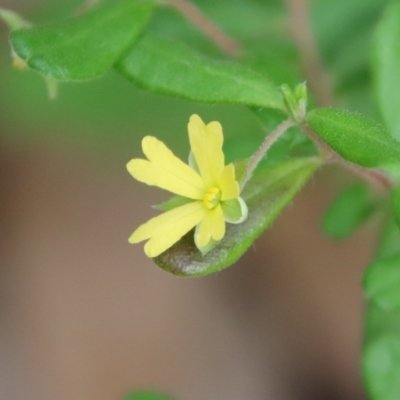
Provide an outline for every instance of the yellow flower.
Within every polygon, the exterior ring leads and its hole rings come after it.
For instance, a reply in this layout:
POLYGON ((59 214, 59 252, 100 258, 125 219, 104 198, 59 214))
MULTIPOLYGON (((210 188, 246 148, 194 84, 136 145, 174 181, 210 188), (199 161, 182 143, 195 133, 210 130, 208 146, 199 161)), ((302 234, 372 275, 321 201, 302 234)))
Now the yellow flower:
POLYGON ((198 115, 191 115, 188 128, 191 151, 188 165, 175 156, 162 142, 151 136, 146 136, 142 141, 142 148, 147 159, 133 159, 127 165, 127 169, 134 178, 149 185, 153 185, 169 191, 181 197, 181 205, 154 218, 139 227, 129 238, 129 243, 136 243, 149 239, 144 248, 147 257, 155 257, 162 253, 176 243, 179 239, 196 226, 194 239, 197 247, 204 254, 217 242, 225 236, 225 222, 240 223, 247 217, 247 206, 239 196, 241 187, 235 177, 234 164, 225 165, 224 155, 222 150, 223 138, 222 128, 219 122, 214 121, 206 125, 198 115))

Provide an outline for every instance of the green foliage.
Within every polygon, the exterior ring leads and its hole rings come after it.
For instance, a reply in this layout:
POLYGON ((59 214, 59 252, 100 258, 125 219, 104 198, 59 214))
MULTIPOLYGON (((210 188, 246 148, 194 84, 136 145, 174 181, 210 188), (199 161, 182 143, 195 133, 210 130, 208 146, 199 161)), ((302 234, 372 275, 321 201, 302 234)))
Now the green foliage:
POLYGON ((399 294, 400 272, 400 229, 390 220, 384 230, 375 260, 366 271, 364 277, 364 288, 368 298, 368 302, 365 335, 364 356, 364 374, 368 391, 372 400, 394 400, 399 398, 400 390, 400 298, 399 294))
POLYGON ((371 56, 370 52, 373 39, 373 29, 379 18, 388 0, 313 0, 311 4, 312 27, 324 62, 330 78, 335 96, 335 104, 353 111, 367 113, 372 117, 377 117, 376 102, 373 96, 371 80, 371 56))
POLYGON ((367 297, 384 309, 400 310, 400 254, 388 259, 379 260, 370 265, 364 277, 364 286, 367 297))
POLYGON ((400 87, 400 43, 399 39, 400 35, 400 3, 397 1, 393 1, 386 11, 380 23, 376 34, 374 46, 374 73, 377 97, 382 115, 392 135, 400 140, 400 96, 398 88, 400 87))
POLYGON ((134 42, 145 26, 153 10, 154 0, 120 0, 96 8, 78 17, 72 18, 64 22, 41 27, 26 28, 15 31, 11 34, 11 43, 15 52, 32 68, 48 76, 61 80, 84 80, 97 77, 107 72, 127 48, 134 42))
POLYGON ((210 103, 226 103, 250 105, 283 110, 282 96, 277 88, 262 76, 241 64, 210 59, 200 54, 183 44, 157 36, 149 34, 145 34, 140 38, 123 59, 117 63, 116 68, 121 74, 141 88, 157 93, 180 97, 192 101, 210 103))
POLYGON ((153 392, 145 391, 137 391, 124 396, 122 400, 173 400, 171 397, 157 393, 153 392))
POLYGON ((326 234, 336 239, 344 239, 350 236, 371 214, 375 207, 371 200, 371 196, 369 188, 362 184, 354 184, 343 191, 336 197, 331 205, 326 211, 322 221, 322 228, 326 234))
POLYGON ((400 391, 400 313, 385 310, 371 303, 368 306, 366 330, 367 334, 363 365, 366 384, 371 400, 398 400, 400 391))
MULTIPOLYGON (((268 136, 284 120, 289 118, 297 123, 274 143, 243 190, 243 196, 249 208, 248 220, 238 225, 228 224, 226 236, 220 243, 212 243, 206 255, 202 255, 193 244, 193 231, 154 261, 162 268, 179 276, 199 276, 222 270, 236 261, 280 213, 323 162, 314 143, 301 132, 306 111, 306 88, 299 70, 300 57, 286 29, 285 11, 281 1, 233 0, 229 7, 225 3, 211 0, 198 1, 203 11, 235 37, 243 46, 241 57, 234 61, 222 55, 210 39, 172 8, 156 6, 155 0, 112 0, 102 2, 84 14, 46 26, 32 27, 15 13, 0 8, 0 17, 13 31, 11 41, 15 66, 22 68, 27 65, 44 75, 50 92, 54 96, 59 80, 85 80, 99 77, 113 68, 119 73, 110 77, 110 89, 100 95, 110 99, 100 125, 121 123, 121 112, 143 114, 138 96, 126 91, 126 98, 116 101, 120 94, 116 79, 121 75, 145 91, 200 103, 237 105, 229 111, 234 114, 240 105, 249 106, 268 136), (113 105, 118 111, 110 121, 108 111, 113 105), (149 23, 155 9, 155 18, 149 23)), ((336 239, 344 239, 351 235, 375 209, 381 207, 392 219, 385 228, 375 259, 365 273, 363 284, 368 301, 364 353, 364 373, 371 400, 398 400, 400 396, 400 188, 400 94, 400 2, 392 1, 387 8, 373 38, 373 26, 388 2, 384 0, 316 0, 311 2, 313 26, 324 63, 328 68, 334 89, 335 104, 360 111, 368 111, 372 117, 379 118, 374 105, 378 105, 387 130, 381 125, 357 113, 337 109, 317 108, 307 113, 307 123, 327 145, 328 153, 336 152, 346 160, 365 168, 379 168, 392 175, 392 201, 377 202, 369 189, 361 184, 353 185, 340 194, 325 214, 322 224, 324 231, 336 239), (371 69, 373 73, 377 99, 371 89, 371 69), (373 42, 373 64, 371 68, 369 49, 373 42)), ((241 183, 247 172, 249 158, 259 147, 263 139, 249 129, 240 136, 226 141, 226 158, 228 162, 243 160, 235 163, 237 178, 241 183)), ((123 400, 170 400, 170 398, 150 392, 134 392, 123 400)), ((186 203, 187 199, 177 196, 156 207, 165 212, 186 203)), ((81 97, 81 103, 95 104, 95 94, 90 98, 81 97)), ((238 204, 231 204, 233 220, 239 213, 238 204)), ((29 96, 30 115, 36 111, 29 96)), ((21 95, 15 109, 21 114, 21 95)), ((158 113, 162 126, 167 118, 158 113)), ((173 105, 166 114, 175 112, 173 105)), ((81 119, 88 120, 84 112, 81 119)))
POLYGON ((400 157, 400 143, 391 137, 382 125, 370 120, 359 114, 353 113, 348 111, 331 108, 321 108, 310 111, 307 116, 307 122, 314 131, 340 155, 345 159, 365 167, 378 167, 386 163, 399 161, 400 157))
POLYGON ((205 256, 203 257, 196 247, 193 240, 193 232, 191 232, 168 250, 153 260, 162 268, 174 274, 185 277, 202 276, 224 269, 233 263, 251 246, 254 241, 274 220, 308 180, 321 162, 320 158, 312 158, 294 159, 270 168, 260 169, 247 184, 242 195, 249 209, 249 216, 243 223, 235 225, 228 225, 224 239, 205 256))

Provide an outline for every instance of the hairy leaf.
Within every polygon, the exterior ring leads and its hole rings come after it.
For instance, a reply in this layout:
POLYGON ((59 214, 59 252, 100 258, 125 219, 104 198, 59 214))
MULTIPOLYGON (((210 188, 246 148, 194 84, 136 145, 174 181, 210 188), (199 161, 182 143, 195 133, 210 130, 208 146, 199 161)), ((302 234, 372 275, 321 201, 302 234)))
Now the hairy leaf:
POLYGON ((51 24, 46 26, 22 29, 14 31, 11 35, 11 43, 15 52, 32 68, 48 76, 61 80, 84 80, 97 77, 107 72, 126 49, 134 42, 145 26, 152 12, 154 4, 154 0, 118 0, 95 8, 80 16, 72 18, 64 22, 51 24))
POLYGON ((361 165, 365 167, 377 167, 392 162, 398 161, 400 157, 400 143, 390 136, 383 126, 356 113, 332 108, 321 108, 310 111, 307 116, 307 121, 309 125, 330 147, 347 160, 361 165))
POLYGON ((276 166, 258 170, 246 186, 242 195, 248 206, 249 210, 248 218, 242 223, 236 225, 228 224, 224 239, 205 256, 203 257, 196 247, 193 240, 193 231, 188 234, 172 247, 154 260, 161 268, 176 275, 187 277, 206 275, 224 269, 236 261, 251 245, 254 241, 273 221, 307 181, 322 161, 316 157, 308 158, 294 159, 276 166))
POLYGON ((278 89, 262 76, 241 64, 225 61, 217 61, 204 56, 183 44, 153 35, 147 34, 141 37, 124 57, 117 63, 116 68, 120 73, 139 87, 152 92, 174 96, 197 102, 212 103, 227 103, 259 106, 268 108, 283 109, 282 97, 278 89))
POLYGON ((325 213, 322 222, 322 228, 326 234, 336 239, 344 239, 350 236, 370 215, 374 208, 370 198, 370 193, 368 187, 362 184, 354 184, 343 191, 336 197, 325 213))
POLYGON ((400 76, 399 72, 400 68, 400 3, 394 0, 387 9, 376 31, 375 42, 373 49, 374 59, 374 74, 377 96, 382 115, 392 135, 400 140, 400 94, 398 89, 400 86, 400 76))

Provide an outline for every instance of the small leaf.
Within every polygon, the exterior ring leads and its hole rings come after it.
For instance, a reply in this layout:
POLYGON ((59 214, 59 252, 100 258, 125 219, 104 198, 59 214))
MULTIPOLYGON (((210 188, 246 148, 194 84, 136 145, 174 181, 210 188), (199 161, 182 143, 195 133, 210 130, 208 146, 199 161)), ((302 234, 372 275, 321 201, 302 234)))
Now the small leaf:
POLYGON ((396 310, 400 310, 400 255, 397 255, 392 258, 376 261, 369 266, 364 276, 364 287, 367 297, 384 309, 396 310))
POLYGON ((107 72, 126 49, 131 45, 141 32, 146 24, 153 10, 154 0, 118 0, 95 8, 84 14, 61 23, 14 31, 11 35, 11 43, 15 52, 32 68, 48 76, 61 80, 84 80, 97 77, 107 72))
POLYGON ((322 228, 326 234, 336 239, 344 239, 350 236, 371 214, 375 207, 372 203, 370 197, 370 192, 367 186, 360 184, 354 184, 343 191, 336 197, 330 207, 326 211, 322 221, 322 228))
POLYGON ((342 110, 330 108, 321 108, 310 111, 307 116, 307 121, 310 127, 334 150, 345 159, 365 167, 375 167, 392 162, 398 161, 400 157, 400 143, 390 136, 383 126, 362 116, 362 115, 342 110))
POLYGON ((249 209, 248 218, 242 223, 237 225, 227 224, 226 234, 223 240, 207 254, 204 258, 194 245, 193 232, 190 232, 171 248, 153 260, 161 267, 161 268, 176 275, 187 277, 200 276, 206 275, 223 269, 234 263, 251 245, 254 241, 274 220, 308 180, 321 162, 318 157, 295 159, 276 166, 258 170, 247 184, 241 196, 245 201, 249 209))
POLYGON ((400 140, 400 92, 396 89, 400 87, 400 76, 399 72, 400 68, 400 3, 394 0, 387 9, 377 29, 373 49, 374 61, 373 68, 377 96, 382 115, 392 135, 400 140))
POLYGON ((241 64, 224 61, 218 61, 208 58, 180 43, 145 33, 135 44, 122 60, 117 63, 116 68, 121 74, 141 88, 152 92, 174 96, 197 102, 212 103, 227 103, 251 105, 284 110, 282 97, 278 89, 262 76, 241 64))
POLYGON ((145 391, 137 391, 124 396, 122 400, 173 400, 171 397, 153 392, 145 391))

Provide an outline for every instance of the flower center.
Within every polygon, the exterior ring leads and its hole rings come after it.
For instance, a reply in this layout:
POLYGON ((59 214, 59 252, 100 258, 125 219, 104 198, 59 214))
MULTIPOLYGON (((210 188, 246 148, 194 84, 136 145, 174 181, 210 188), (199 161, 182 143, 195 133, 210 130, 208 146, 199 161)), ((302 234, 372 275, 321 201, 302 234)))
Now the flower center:
POLYGON ((220 202, 221 194, 220 189, 216 187, 210 187, 205 194, 203 201, 204 205, 209 209, 215 208, 219 203, 220 202))

